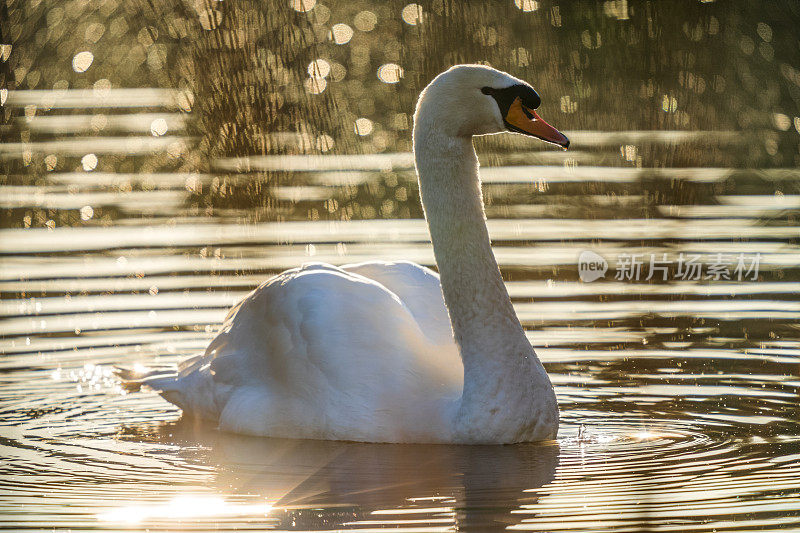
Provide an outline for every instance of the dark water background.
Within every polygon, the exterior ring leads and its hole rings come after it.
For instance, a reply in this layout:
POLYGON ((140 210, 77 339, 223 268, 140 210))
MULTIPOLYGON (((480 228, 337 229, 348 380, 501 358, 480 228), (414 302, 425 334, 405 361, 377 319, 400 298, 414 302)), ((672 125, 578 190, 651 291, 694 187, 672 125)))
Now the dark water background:
POLYGON ((219 530, 248 529, 326 530, 395 528, 411 531, 524 529, 538 531, 756 531, 800 528, 800 227, 800 3, 783 2, 512 2, 221 1, 5 0, 0 21, 0 138, 0 449, 0 528, 9 529, 219 530), (111 374, 112 365, 170 364, 203 349, 230 306, 266 277, 309 260, 343 263, 371 259, 409 259, 434 266, 410 157, 410 119, 416 94, 438 71, 459 62, 486 62, 531 82, 543 97, 541 116, 569 134, 573 147, 566 153, 514 135, 478 140, 490 234, 517 311, 557 388, 563 423, 557 443, 500 447, 404 446, 244 438, 179 420, 179 411, 151 393, 124 394, 111 374), (609 261, 607 276, 587 284, 579 280, 578 255, 589 249, 609 261), (681 279, 677 268, 682 254, 703 264, 702 279, 681 279), (645 262, 639 281, 614 277, 634 253, 645 262), (651 255, 668 260, 667 278, 645 279, 651 255), (739 258, 758 261, 758 272, 741 278, 733 271, 739 258), (728 264, 729 279, 704 279, 715 262, 728 264))

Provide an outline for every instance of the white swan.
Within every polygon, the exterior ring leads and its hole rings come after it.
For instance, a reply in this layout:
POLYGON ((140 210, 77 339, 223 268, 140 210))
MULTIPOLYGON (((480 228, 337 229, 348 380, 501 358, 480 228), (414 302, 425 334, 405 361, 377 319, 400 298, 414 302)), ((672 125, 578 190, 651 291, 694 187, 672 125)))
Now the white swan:
POLYGON ((309 264, 283 272, 261 285, 231 310, 221 330, 203 354, 183 362, 175 374, 122 375, 133 385, 147 384, 189 414, 218 422, 220 429, 263 436, 382 442, 510 443, 554 438, 558 428, 558 408, 552 385, 516 317, 490 246, 484 215, 477 159, 470 137, 507 131, 526 133, 567 148, 569 140, 536 115, 540 98, 528 84, 501 71, 478 65, 459 65, 437 76, 420 95, 415 114, 414 149, 422 199, 441 276, 411 262, 372 262, 338 267, 325 264, 309 264))

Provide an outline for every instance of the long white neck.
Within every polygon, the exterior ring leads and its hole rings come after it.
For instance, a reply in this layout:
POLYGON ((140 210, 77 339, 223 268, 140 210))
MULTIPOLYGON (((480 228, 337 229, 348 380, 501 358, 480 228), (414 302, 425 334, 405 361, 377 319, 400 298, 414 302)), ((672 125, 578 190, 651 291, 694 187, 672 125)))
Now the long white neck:
POLYGON ((492 251, 485 221, 477 158, 470 137, 454 137, 437 130, 435 120, 426 120, 423 109, 417 113, 414 132, 414 148, 422 201, 440 274, 443 293, 464 365, 464 389, 454 428, 466 442, 513 442, 554 436, 558 413, 552 386, 515 313, 492 251))

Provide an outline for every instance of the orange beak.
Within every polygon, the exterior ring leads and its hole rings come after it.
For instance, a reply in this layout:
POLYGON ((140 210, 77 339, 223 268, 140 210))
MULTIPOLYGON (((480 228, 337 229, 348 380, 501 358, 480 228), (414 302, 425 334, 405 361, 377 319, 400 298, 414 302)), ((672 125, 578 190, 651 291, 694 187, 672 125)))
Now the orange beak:
POLYGON ((523 106, 518 96, 511 105, 505 119, 508 125, 512 126, 513 131, 530 135, 540 139, 560 146, 566 150, 569 146, 570 142, 567 137, 542 119, 535 110, 527 108, 523 106))

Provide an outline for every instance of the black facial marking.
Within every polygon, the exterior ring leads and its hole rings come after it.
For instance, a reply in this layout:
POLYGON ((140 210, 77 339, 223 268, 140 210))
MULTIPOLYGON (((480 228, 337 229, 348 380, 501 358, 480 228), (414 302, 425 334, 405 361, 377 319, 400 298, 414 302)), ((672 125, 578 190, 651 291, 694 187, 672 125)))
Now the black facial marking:
POLYGON ((531 116, 526 109, 537 109, 541 103, 541 99, 534 89, 526 85, 518 84, 506 88, 496 89, 489 87, 482 87, 481 92, 493 97, 499 106, 502 116, 505 118, 512 103, 519 97, 523 106, 523 110, 530 119, 531 116))

